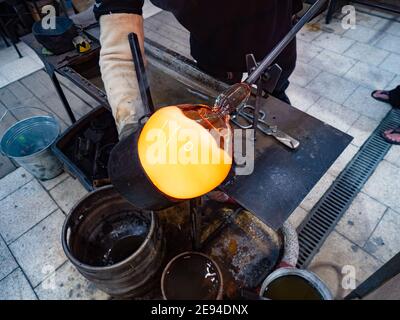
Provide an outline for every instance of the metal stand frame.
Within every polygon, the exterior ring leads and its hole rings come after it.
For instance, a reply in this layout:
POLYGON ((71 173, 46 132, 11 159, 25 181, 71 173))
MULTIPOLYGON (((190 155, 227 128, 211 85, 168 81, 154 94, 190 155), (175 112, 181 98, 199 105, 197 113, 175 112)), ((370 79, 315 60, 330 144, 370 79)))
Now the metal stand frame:
POLYGON ((59 81, 56 75, 56 72, 54 68, 40 55, 39 56, 45 67, 46 72, 49 76, 53 84, 62 103, 69 117, 72 124, 77 122, 77 120, 66 97, 59 81))
POLYGON ((202 226, 201 211, 202 203, 202 199, 201 197, 199 198, 191 199, 189 203, 190 207, 190 215, 192 242, 192 247, 194 251, 200 251, 202 247, 201 234, 202 226))
POLYGON ((192 242, 192 249, 195 251, 200 251, 204 247, 224 230, 235 218, 238 214, 244 210, 244 207, 239 206, 234 210, 232 214, 223 218, 220 224, 208 235, 206 239, 202 240, 201 238, 202 232, 202 216, 204 201, 203 197, 193 199, 189 200, 190 219, 192 242))

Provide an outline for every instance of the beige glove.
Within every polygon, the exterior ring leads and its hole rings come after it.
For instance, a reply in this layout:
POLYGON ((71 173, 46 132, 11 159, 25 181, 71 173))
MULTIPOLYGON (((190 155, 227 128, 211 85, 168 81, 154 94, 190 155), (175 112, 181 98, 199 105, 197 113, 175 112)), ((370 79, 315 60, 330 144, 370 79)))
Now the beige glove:
POLYGON ((125 132, 124 128, 135 127, 145 112, 141 98, 131 52, 128 40, 128 34, 134 32, 137 34, 142 51, 144 53, 143 44, 143 17, 133 14, 109 14, 100 17, 100 28, 101 32, 100 39, 101 44, 100 59, 100 65, 102 78, 108 98, 119 133, 125 132))

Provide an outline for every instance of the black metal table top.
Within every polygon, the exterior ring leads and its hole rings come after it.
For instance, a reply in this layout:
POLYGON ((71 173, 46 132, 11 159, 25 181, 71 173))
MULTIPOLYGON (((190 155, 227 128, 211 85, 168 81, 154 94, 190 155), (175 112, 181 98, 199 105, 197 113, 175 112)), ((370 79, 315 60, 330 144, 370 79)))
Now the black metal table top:
POLYGON ((294 151, 282 145, 271 136, 267 136, 258 131, 255 146, 254 172, 250 175, 237 175, 224 182, 220 189, 224 191, 242 206, 253 213, 265 223, 275 230, 279 229, 306 196, 350 143, 352 137, 291 106, 272 97, 263 99, 261 109, 267 112, 267 122, 278 127, 283 131, 300 141, 300 147, 294 151))
MULTIPOLYGON (((272 125, 276 124, 283 131, 300 141, 299 150, 293 151, 284 146, 271 137, 258 132, 257 136, 255 158, 255 168, 253 174, 246 176, 235 176, 226 180, 220 187, 241 205, 254 214, 273 229, 279 229, 310 191, 317 183, 352 140, 350 136, 293 107, 270 96, 267 100, 263 99, 261 108, 267 113, 267 121, 272 125)), ((47 62, 51 63, 55 68, 60 70, 70 61, 83 54, 69 52, 61 56, 46 57, 47 62)), ((31 34, 22 39, 39 52, 39 45, 31 34)), ((99 44, 94 44, 92 48, 96 50, 99 44)), ((96 34, 92 35, 95 39, 96 34)))

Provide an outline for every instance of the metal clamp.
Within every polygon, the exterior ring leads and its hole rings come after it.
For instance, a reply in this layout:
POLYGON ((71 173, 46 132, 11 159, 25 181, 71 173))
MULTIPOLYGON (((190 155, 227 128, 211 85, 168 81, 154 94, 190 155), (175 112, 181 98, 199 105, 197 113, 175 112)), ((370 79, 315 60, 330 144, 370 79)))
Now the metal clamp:
MULTIPOLYGON (((273 136, 278 141, 291 149, 296 149, 300 146, 300 142, 284 132, 278 129, 277 126, 269 125, 265 120, 265 112, 260 109, 258 118, 257 127, 261 132, 267 135, 273 136)), ((245 105, 235 114, 231 117, 231 121, 238 126, 243 129, 249 129, 253 127, 253 124, 255 107, 249 105, 245 105), (246 125, 241 124, 238 120, 238 116, 244 119, 250 124, 246 125)))

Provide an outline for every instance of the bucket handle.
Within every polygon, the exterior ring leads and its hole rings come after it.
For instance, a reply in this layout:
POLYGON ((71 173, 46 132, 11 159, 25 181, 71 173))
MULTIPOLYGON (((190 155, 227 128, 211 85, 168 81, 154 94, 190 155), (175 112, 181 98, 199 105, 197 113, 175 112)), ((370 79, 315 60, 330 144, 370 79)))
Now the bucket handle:
MULTIPOLYGON (((13 110, 22 109, 36 109, 41 111, 54 118, 54 115, 48 111, 41 108, 35 107, 27 107, 23 106, 25 107, 18 107, 7 109, 6 110, 2 116, 0 118, 0 124, 9 112, 13 110)), ((0 145, 0 154, 2 154, 3 156, 7 156, 6 155, 3 151, 0 145)))
POLYGON ((54 117, 54 115, 48 111, 41 108, 35 107, 27 107, 23 106, 25 107, 18 107, 7 109, 1 117, 0 119, 0 123, 2 122, 5 117, 10 111, 20 109, 36 109, 41 111, 53 117, 54 117))

